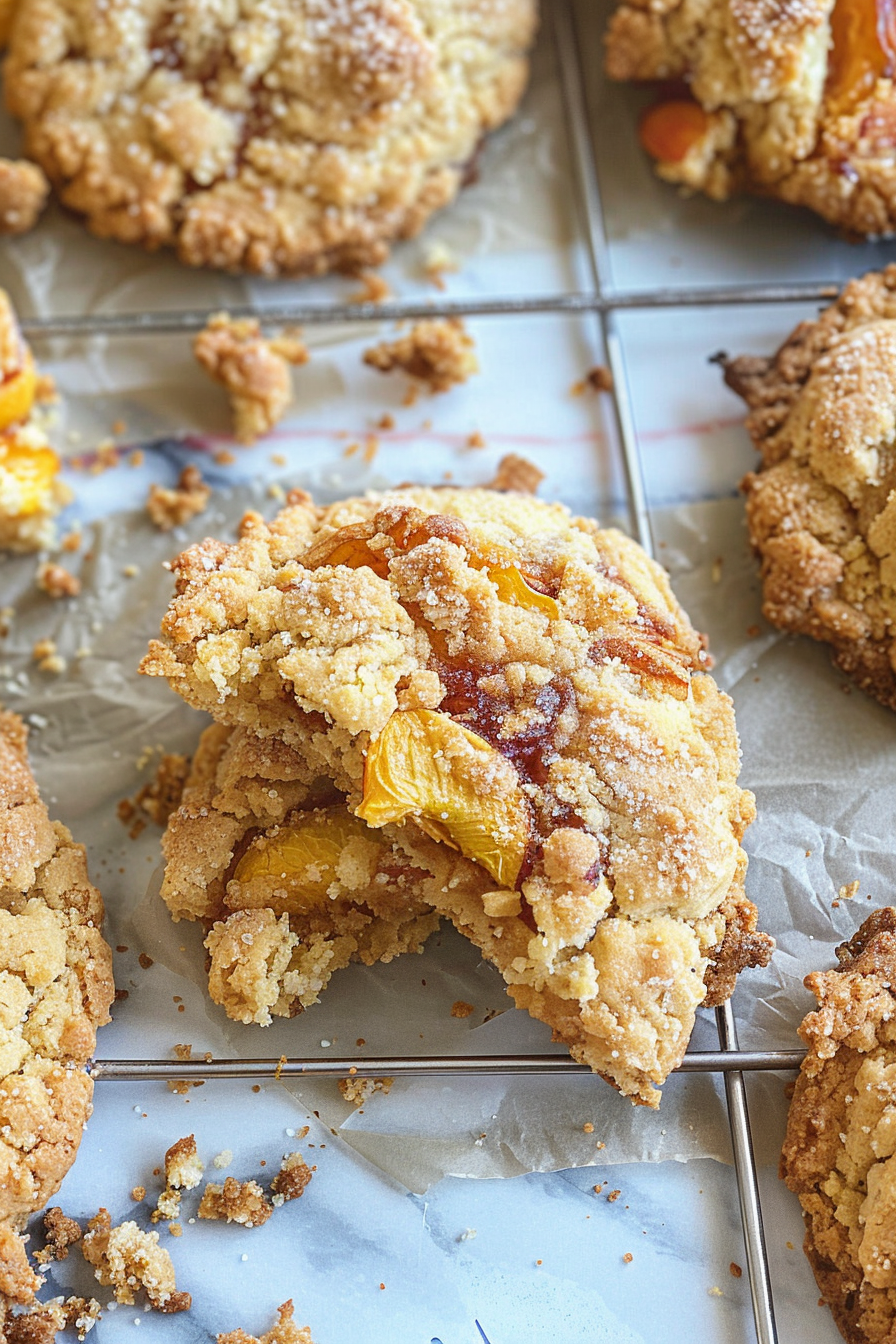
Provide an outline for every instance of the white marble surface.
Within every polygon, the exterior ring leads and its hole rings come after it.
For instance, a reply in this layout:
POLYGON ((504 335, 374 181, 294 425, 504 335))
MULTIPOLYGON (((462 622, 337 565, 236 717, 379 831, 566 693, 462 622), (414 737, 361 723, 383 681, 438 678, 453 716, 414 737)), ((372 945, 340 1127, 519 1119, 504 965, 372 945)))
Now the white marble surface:
MULTIPOLYGON (((702 1160, 595 1166, 486 1180, 445 1177, 420 1195, 401 1185, 401 1142, 386 1173, 360 1155, 366 1141, 360 1117, 342 1139, 313 1117, 319 1096, 282 1087, 212 1084, 175 1097, 161 1084, 101 1083, 80 1156, 58 1199, 82 1219, 106 1203, 116 1219, 135 1213, 128 1193, 138 1183, 155 1193, 162 1152, 179 1135, 194 1131, 203 1158, 231 1148, 235 1176, 261 1175, 297 1144, 318 1170, 305 1196, 256 1231, 187 1222, 197 1201, 187 1196, 183 1237, 161 1233, 195 1306, 185 1317, 163 1317, 124 1307, 105 1315, 94 1338, 113 1344, 130 1337, 196 1341, 239 1325, 257 1333, 269 1327, 277 1304, 290 1295, 318 1344, 355 1344, 359 1339, 478 1344, 477 1319, 492 1344, 713 1340, 725 1344, 753 1338, 748 1284, 728 1267, 745 1264, 733 1173, 725 1163, 702 1160)), ((57 342, 38 351, 67 396, 56 439, 68 454, 84 451, 120 416, 129 424, 123 441, 191 433, 190 447, 167 439, 138 466, 94 476, 71 472, 79 500, 69 517, 89 524, 111 510, 138 507, 151 480, 173 481, 182 462, 195 459, 218 487, 256 478, 312 482, 330 492, 405 479, 485 481, 504 451, 521 451, 547 471, 544 493, 607 518, 623 504, 599 399, 571 398, 568 389, 596 357, 590 322, 544 318, 472 322, 484 375, 445 398, 401 408, 402 387, 359 367, 366 334, 351 330, 315 337, 315 359, 298 377, 295 411, 272 438, 221 470, 210 459, 226 431, 225 413, 192 364, 185 341, 57 342), (387 410, 397 419, 369 470, 343 451, 387 410), (483 451, 465 447, 473 429, 488 441, 483 451)), ((162 961, 142 969, 136 955, 169 933, 145 896, 158 856, 158 835, 130 842, 113 814, 113 802, 138 784, 135 761, 146 743, 189 747, 198 730, 163 688, 152 686, 134 711, 131 648, 121 661, 121 697, 102 697, 112 751, 101 772, 82 768, 96 724, 61 713, 101 670, 87 659, 53 685, 30 671, 27 642, 14 629, 2 658, 0 697, 48 721, 33 737, 34 764, 59 816, 95 836, 91 865, 107 901, 119 986, 129 991, 99 1045, 104 1056, 167 1055, 177 1040, 222 1053, 234 1040, 200 991, 162 961)), ((760 819, 750 833, 751 890, 783 943, 806 917, 809 882, 825 897, 810 914, 821 965, 859 916, 852 908, 830 911, 829 892, 853 876, 843 834, 875 763, 868 753, 829 764, 838 743, 825 715, 836 702, 893 754, 892 717, 854 696, 844 700, 823 650, 767 637, 717 640, 721 681, 733 689, 745 742, 744 782, 759 791, 760 819), (783 732, 818 737, 817 769, 787 776, 788 749, 758 728, 770 695, 783 732), (788 877, 804 839, 775 832, 784 789, 814 829, 815 867, 798 882, 788 877), (823 689, 807 703, 800 686, 809 675, 823 689)), ((642 93, 603 87, 597 76, 601 6, 582 0, 615 278, 621 286, 844 276, 891 257, 893 246, 854 248, 835 239, 816 219, 763 202, 684 201, 653 179, 637 149, 633 115, 642 93)), ((651 500, 656 506, 730 500, 753 455, 735 401, 706 359, 715 349, 768 350, 804 311, 757 310, 626 317, 624 332, 651 500)), ((486 148, 482 180, 429 229, 465 262, 447 282, 450 296, 572 288, 580 266, 554 71, 545 48, 522 117, 486 148)), ((344 972, 332 989, 333 1005, 232 1046, 247 1054, 314 1051, 336 1018, 371 1051, 480 1048, 545 1047, 546 1033, 512 1011, 482 1026, 485 1009, 504 1006, 498 979, 448 937, 410 966, 344 972), (397 1038, 377 1031, 377 1016, 401 992, 408 1030, 397 1038), (476 1002, 478 1016, 461 1024, 446 1014, 452 996, 476 1002)), ((0 276, 28 312, 221 304, 252 293, 264 302, 292 293, 346 294, 351 282, 246 286, 85 239, 74 222, 56 215, 0 255, 0 276)), ((754 1115, 773 1280, 782 1337, 795 1344, 831 1344, 837 1337, 802 1256, 799 1210, 773 1172, 784 1119, 783 1079, 756 1081, 754 1115)), ((723 623, 725 590, 707 586, 706 517, 728 521, 723 569, 759 607, 736 504, 670 517, 666 534, 676 584, 698 623, 713 633, 723 623)), ((68 610, 51 612, 62 644, 103 619, 109 592, 127 582, 106 566, 85 562, 85 594, 68 610)), ((434 1128, 468 1125, 472 1145, 486 1093, 472 1083, 433 1089, 434 1128)), ((787 1011, 769 1009, 762 1040, 788 1048, 808 996, 785 978, 787 1011)), ((430 293, 417 277, 426 241, 400 249, 387 271, 400 294, 430 293)), ((160 614, 152 585, 134 584, 128 631, 152 635, 160 614)), ((890 899, 894 874, 888 836, 881 834, 869 875, 875 904, 890 899)), ((49 1289, 90 1291, 89 1272, 76 1253, 54 1269, 49 1289)), ((578 1118, 567 1096, 557 1114, 558 1140, 568 1147, 578 1118)), ((664 1113, 685 1104, 696 1080, 677 1079, 668 1087, 664 1113)), ((605 1085, 584 1079, 577 1094, 584 1123, 605 1085)), ((24 584, 24 561, 0 568, 0 594, 24 584)), ((757 992, 747 976, 734 1002, 743 1019, 757 992)), ((583 1137, 580 1161, 615 1160, 583 1137)), ((368 1108, 388 1130, 389 1097, 368 1108)), ((663 1110, 651 1123, 658 1152, 666 1122, 663 1110)), ((214 531, 215 507, 191 532, 214 531)), ((135 560, 149 543, 135 530, 135 560)), ((97 644, 115 648, 108 626, 97 644)))

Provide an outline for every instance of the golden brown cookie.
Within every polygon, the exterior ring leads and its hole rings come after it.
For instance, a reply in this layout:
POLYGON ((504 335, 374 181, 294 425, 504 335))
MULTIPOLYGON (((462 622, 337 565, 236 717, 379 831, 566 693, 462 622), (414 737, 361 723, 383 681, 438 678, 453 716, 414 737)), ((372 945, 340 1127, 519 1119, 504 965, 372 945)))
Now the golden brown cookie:
POLYGON ((726 381, 748 403, 747 427, 763 460, 763 468, 744 479, 750 537, 762 563, 764 614, 774 625, 832 644, 837 665, 883 704, 896 709, 896 458, 892 429, 896 419, 896 266, 849 282, 838 300, 815 321, 801 323, 773 357, 723 360, 726 381))
POLYGON ((0 712, 0 1122, 0 1226, 17 1228, 56 1191, 74 1159, 90 1112, 93 1085, 84 1067, 94 1050, 97 1026, 107 1021, 113 993, 110 950, 100 934, 104 905, 89 881, 83 847, 74 844, 66 827, 49 819, 26 759, 26 728, 15 714, 0 712))
POLYGON ((781 1177, 800 1199, 806 1230, 804 1247, 821 1292, 849 1344, 890 1344, 896 1328, 896 955, 896 908, 883 908, 869 917, 851 941, 836 948, 840 965, 831 971, 811 973, 805 983, 818 999, 818 1009, 808 1014, 799 1030, 808 1050, 792 1098, 780 1168, 781 1177))
POLYGON ((440 919, 416 892, 419 874, 390 831, 372 831, 347 811, 344 798, 327 781, 327 761, 278 741, 213 724, 201 737, 179 809, 171 817, 162 843, 167 865, 161 893, 175 919, 200 920, 207 931, 210 995, 235 1020, 268 1024, 273 1016, 292 1016, 315 1003, 334 972, 352 961, 388 961, 404 951, 420 951, 440 919))
POLYGON ((4 82, 8 105, 24 122, 29 155, 43 167, 66 205, 84 215, 93 233, 154 248, 171 245, 188 264, 272 275, 317 273, 379 264, 392 241, 416 235, 432 212, 454 199, 483 136, 512 114, 524 89, 537 0, 276 0, 241 7, 209 0, 20 0, 13 26, 4 82))
POLYGON ((854 235, 889 235, 896 231, 896 172, 893 161, 896 103, 892 77, 896 47, 896 35, 886 7, 870 0, 638 0, 623 0, 612 17, 607 37, 606 68, 613 79, 663 82, 661 97, 641 118, 640 137, 663 179, 723 200, 739 190, 774 196, 812 209, 854 235))
POLYGON ((705 672, 706 654, 659 567, 625 536, 526 495, 477 490, 415 488, 351 499, 322 510, 298 492, 270 525, 249 513, 236 546, 207 540, 173 562, 178 590, 142 668, 151 675, 164 675, 187 701, 272 743, 288 745, 339 792, 374 835, 387 827, 424 874, 419 890, 498 966, 518 1003, 552 1026, 575 1054, 629 1095, 655 1106, 660 1084, 684 1053, 698 1004, 725 998, 739 969, 768 959, 771 940, 755 933, 755 910, 742 891, 746 860, 738 842, 753 813, 753 798, 737 786, 738 748, 731 704, 705 672))

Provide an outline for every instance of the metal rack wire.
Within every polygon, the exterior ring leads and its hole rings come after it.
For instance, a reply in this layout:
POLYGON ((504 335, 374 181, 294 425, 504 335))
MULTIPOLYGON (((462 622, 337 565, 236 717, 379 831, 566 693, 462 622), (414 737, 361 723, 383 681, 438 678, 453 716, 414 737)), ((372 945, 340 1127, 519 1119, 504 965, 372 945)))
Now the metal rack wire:
MULTIPOLYGON (((593 315, 613 381, 612 409, 627 492, 632 533, 649 554, 654 554, 654 540, 618 316, 625 311, 828 301, 840 292, 837 283, 686 288, 625 292, 613 288, 607 235, 582 71, 573 0, 551 0, 548 11, 561 79, 568 134, 588 261, 589 283, 585 291, 532 297, 339 304, 308 303, 231 307, 232 316, 256 316, 265 326, 377 323, 436 316, 593 315)), ((188 1080, 341 1077, 362 1071, 365 1077, 588 1074, 588 1070, 562 1054, 301 1059, 94 1060, 88 1070, 96 1081, 165 1079, 188 1080)), ((798 1069, 802 1050, 740 1050, 731 1001, 716 1011, 719 1050, 687 1052, 678 1071, 723 1073, 758 1344, 776 1344, 777 1335, 745 1085, 745 1072, 798 1069)), ((21 323, 30 337, 186 334, 201 330, 209 315, 203 310, 37 317, 21 323)))

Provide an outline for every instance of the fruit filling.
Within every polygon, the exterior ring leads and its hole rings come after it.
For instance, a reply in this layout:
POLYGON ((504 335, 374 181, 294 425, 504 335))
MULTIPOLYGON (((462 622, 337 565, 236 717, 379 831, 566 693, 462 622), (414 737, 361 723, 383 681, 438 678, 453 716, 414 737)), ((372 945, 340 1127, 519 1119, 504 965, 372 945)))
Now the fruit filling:
POLYGON ((706 134, 709 126, 709 117, 700 105, 692 99, 677 98, 658 103, 646 111, 639 123, 639 137, 643 148, 654 158, 663 162, 676 163, 681 162, 706 134))
POLYGON ((27 517, 40 511, 46 504, 47 494, 60 468, 60 460, 54 451, 47 446, 33 446, 14 432, 0 432, 0 482, 3 486, 4 499, 8 493, 15 505, 14 511, 17 517, 27 517))
POLYGON ((837 0, 831 18, 831 48, 829 56, 826 97, 829 108, 836 114, 848 114, 866 97, 871 94, 878 79, 891 76, 896 68, 896 5, 893 0, 837 0))
POLYGON ((272 833, 261 833, 254 838, 239 859, 233 871, 233 879, 242 884, 268 880, 276 887, 277 912, 299 915, 326 908, 333 883, 338 882, 340 861, 353 842, 382 847, 378 838, 362 823, 345 811, 343 806, 299 815, 272 833))

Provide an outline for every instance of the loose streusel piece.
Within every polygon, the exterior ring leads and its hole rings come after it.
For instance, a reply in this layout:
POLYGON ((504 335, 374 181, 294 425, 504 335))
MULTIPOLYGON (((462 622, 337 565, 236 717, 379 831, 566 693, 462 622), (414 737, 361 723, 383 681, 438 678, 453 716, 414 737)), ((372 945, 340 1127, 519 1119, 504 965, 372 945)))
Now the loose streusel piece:
POLYGON ((279 1172, 272 1181, 270 1189, 275 1200, 281 1203, 300 1198, 314 1175, 300 1152, 293 1152, 284 1156, 279 1172))
POLYGON ((217 1335, 217 1344, 313 1344, 309 1328, 297 1326, 294 1321, 294 1309, 292 1299, 278 1307, 277 1320, 271 1330, 259 1337, 252 1336, 240 1329, 217 1335))
POLYGON ((70 1246, 80 1241, 82 1236, 82 1230, 77 1221, 66 1216, 60 1207, 54 1207, 47 1210, 43 1219, 46 1241, 44 1249, 34 1252, 34 1260, 43 1266, 53 1260, 59 1261, 68 1258, 70 1246))
POLYGON ((801 1201, 806 1232, 804 1247, 821 1293, 849 1344, 890 1344, 896 1328, 896 1163, 893 1119, 896 1114, 896 908, 875 910, 850 941, 837 948, 838 968, 808 975, 805 983, 818 999, 818 1009, 808 1014, 799 1029, 807 1049, 790 1107, 779 1173, 801 1201))
POLYGON ((377 266, 386 258, 390 241, 417 235, 431 214, 454 198, 484 135, 510 117, 523 93, 537 18, 536 0, 351 0, 350 5, 312 0, 266 0, 263 9, 211 0, 185 0, 160 7, 154 0, 33 0, 22 7, 12 33, 3 87, 11 111, 25 122, 27 152, 44 168, 66 207, 83 214, 94 233, 154 249, 170 245, 187 264, 266 274, 312 274, 377 266))
POLYGON ((290 366, 303 366, 310 358, 307 347, 298 336, 264 337, 256 319, 231 319, 227 313, 219 313, 210 319, 205 329, 194 340, 194 353, 197 360, 209 375, 226 389, 231 403, 235 437, 241 442, 250 444, 273 428, 283 416, 293 396, 290 366))
POLYGON ((535 494, 545 477, 545 473, 527 459, 516 454, 506 454, 499 462, 497 473, 488 488, 501 491, 518 491, 524 493, 535 494))
POLYGON ((36 586, 53 599, 76 596, 80 593, 81 587, 80 579, 62 566, 53 562, 45 561, 39 565, 36 576, 36 586))
POLYGON ((882 703, 896 710, 896 461, 891 424, 896 413, 896 265, 849 282, 838 299, 815 320, 801 323, 774 356, 722 360, 726 380, 748 403, 747 427, 762 458, 762 468, 743 479, 750 538, 761 560, 765 617, 778 627, 831 644, 837 666, 882 703))
POLYGON ((150 486, 146 507, 151 521, 163 532, 182 525, 206 509, 212 489, 204 482, 198 468, 190 464, 181 471, 177 486, 173 488, 162 487, 156 484, 150 486))
POLYGON ((444 392, 464 382, 479 371, 473 339, 467 332, 461 319, 429 319, 416 323, 408 333, 391 342, 384 342, 363 352, 364 363, 385 373, 400 369, 414 379, 427 385, 432 394, 444 392))
POLYGON ((261 1226, 269 1219, 273 1210, 261 1186, 253 1180, 240 1183, 234 1177, 227 1177, 222 1185, 210 1182, 206 1185, 198 1210, 198 1216, 203 1219, 220 1220, 235 1222, 250 1228, 261 1226))
POLYGON ((46 204, 50 186, 45 174, 36 164, 23 160, 14 161, 0 158, 0 234, 19 234, 29 231, 36 223, 46 204))
POLYGON ((350 1077, 339 1081, 339 1089, 345 1101, 360 1108, 376 1091, 387 1095, 394 1084, 394 1079, 389 1077, 377 1078, 350 1077))
POLYGON ((174 753, 164 753, 160 760, 153 779, 139 789, 132 799, 121 800, 118 805, 117 814, 122 822, 140 831, 144 828, 143 817, 162 827, 166 826, 171 815, 179 807, 190 768, 189 757, 174 753))
MULTIPOLYGON (((728 996, 738 969, 768 961, 772 941, 756 932, 756 910, 743 891, 746 859, 739 842, 753 814, 753 798, 738 787, 739 752, 731 704, 707 674, 704 646, 671 592, 665 572, 623 535, 527 495, 480 490, 408 488, 346 500, 322 510, 299 496, 270 524, 247 514, 236 545, 207 540, 174 561, 177 592, 143 666, 224 724, 238 725, 242 742, 296 760, 326 794, 327 824, 369 841, 380 835, 409 859, 412 896, 446 916, 499 968, 516 1003, 550 1025, 576 1056, 643 1103, 658 1104, 657 1087, 684 1054, 697 1006, 728 996)), ((280 910, 328 895, 309 873, 308 836, 292 819, 282 838, 267 834, 232 865, 247 790, 239 788, 228 805, 233 816, 211 861, 223 897, 244 861, 272 933, 280 910)), ((207 900, 204 869, 192 862, 197 877, 179 884, 177 900, 201 913, 207 900)), ((192 841, 197 850, 210 811, 204 794, 192 841)), ((292 950, 261 943, 287 965, 292 950)))
POLYGON ((896 171, 892 154, 896 107, 896 92, 892 78, 893 36, 886 19, 887 9, 871 0, 700 0, 621 0, 611 21, 607 38, 607 71, 614 79, 657 82, 660 100, 641 117, 640 138, 663 179, 722 200, 743 189, 808 207, 851 234, 877 236, 896 232, 896 171))
POLYGON ((131 1306, 136 1300, 136 1291, 143 1287, 151 1307, 166 1314, 190 1309, 191 1294, 177 1290, 173 1263, 167 1250, 160 1246, 158 1232, 143 1232, 133 1220, 112 1227, 109 1211, 102 1207, 91 1221, 81 1243, 83 1256, 94 1268, 96 1277, 101 1284, 113 1287, 117 1302, 131 1306))

